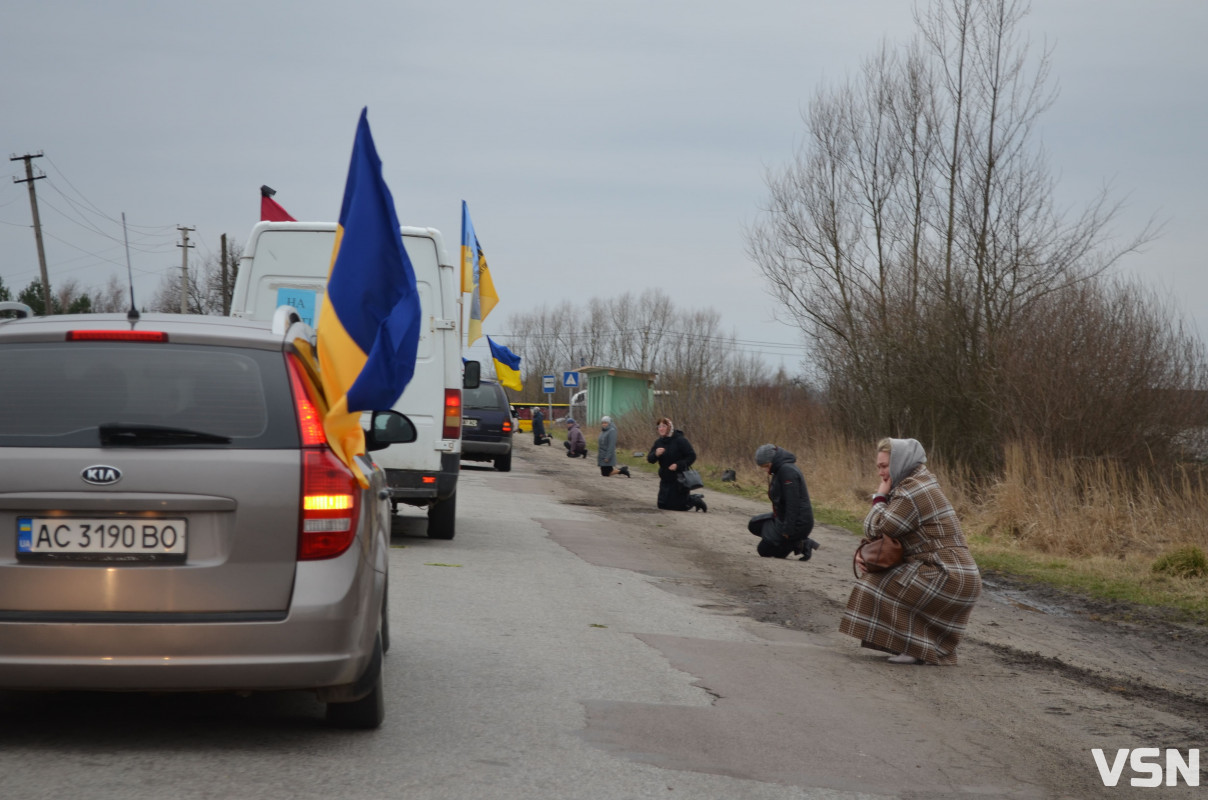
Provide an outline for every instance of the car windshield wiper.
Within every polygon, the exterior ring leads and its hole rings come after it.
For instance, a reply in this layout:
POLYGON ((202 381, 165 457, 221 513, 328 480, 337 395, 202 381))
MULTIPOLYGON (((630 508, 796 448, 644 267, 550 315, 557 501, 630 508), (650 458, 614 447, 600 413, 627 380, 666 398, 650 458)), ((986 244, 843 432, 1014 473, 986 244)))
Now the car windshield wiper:
POLYGON ((107 423, 99 426, 101 446, 148 446, 178 444, 230 444, 231 438, 227 436, 183 428, 145 424, 127 423, 107 423))

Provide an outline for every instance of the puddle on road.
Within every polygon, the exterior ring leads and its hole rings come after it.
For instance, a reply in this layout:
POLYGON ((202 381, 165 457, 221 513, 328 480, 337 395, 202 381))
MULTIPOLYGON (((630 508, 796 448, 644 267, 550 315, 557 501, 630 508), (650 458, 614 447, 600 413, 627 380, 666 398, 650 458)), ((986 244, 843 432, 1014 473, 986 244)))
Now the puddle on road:
POLYGON ((1022 592, 1004 587, 996 584, 983 576, 983 588, 994 597, 1015 607, 1029 612, 1061 617, 1067 617, 1071 615, 1069 611, 1059 606, 1042 603, 1022 592))

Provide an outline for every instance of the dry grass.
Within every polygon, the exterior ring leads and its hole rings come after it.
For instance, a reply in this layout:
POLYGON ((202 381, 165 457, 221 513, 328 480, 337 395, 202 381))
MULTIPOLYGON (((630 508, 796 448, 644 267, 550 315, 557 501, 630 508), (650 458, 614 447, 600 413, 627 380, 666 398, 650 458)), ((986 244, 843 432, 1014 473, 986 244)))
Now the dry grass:
MULTIPOLYGON (((1045 456, 1039 447, 1016 443, 1007 449, 1004 473, 990 484, 978 485, 960 468, 933 461, 929 463, 961 517, 976 559, 982 566, 1101 598, 1180 608, 1199 620, 1208 620, 1208 577, 1194 572, 1183 575, 1161 569, 1174 555, 1195 562, 1208 548, 1208 470, 1192 465, 1165 475, 1132 475, 1113 462, 1101 460, 1058 460, 1045 456)), ((820 519, 857 530, 876 484, 874 442, 853 442, 836 434, 816 409, 796 414, 788 410, 773 420, 715 416, 710 424, 689 426, 701 470, 714 490, 733 486, 716 482, 724 468, 737 470, 737 490, 761 495, 767 477, 753 465, 753 451, 767 440, 796 453, 820 519)))
POLYGON ((1183 546, 1208 547, 1208 491, 1203 470, 1197 466, 1183 467, 1167 475, 1130 475, 1114 462, 1103 460, 1046 459, 1036 447, 1013 445, 1007 449, 1004 476, 988 490, 971 521, 993 538, 1017 541, 1021 547, 1038 552, 1080 557, 1099 556, 1118 558, 1140 555, 1152 558, 1183 546))

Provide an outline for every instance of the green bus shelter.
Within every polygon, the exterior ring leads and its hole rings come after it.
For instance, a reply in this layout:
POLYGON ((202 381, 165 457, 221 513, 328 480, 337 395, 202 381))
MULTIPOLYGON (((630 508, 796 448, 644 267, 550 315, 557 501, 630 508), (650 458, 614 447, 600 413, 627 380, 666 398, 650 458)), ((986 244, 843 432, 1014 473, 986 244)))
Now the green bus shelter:
POLYGON ((583 376, 586 390, 586 418, 579 421, 588 426, 593 425, 603 416, 618 416, 630 411, 652 413, 654 392, 653 385, 657 374, 610 367, 590 366, 579 368, 578 372, 583 376))

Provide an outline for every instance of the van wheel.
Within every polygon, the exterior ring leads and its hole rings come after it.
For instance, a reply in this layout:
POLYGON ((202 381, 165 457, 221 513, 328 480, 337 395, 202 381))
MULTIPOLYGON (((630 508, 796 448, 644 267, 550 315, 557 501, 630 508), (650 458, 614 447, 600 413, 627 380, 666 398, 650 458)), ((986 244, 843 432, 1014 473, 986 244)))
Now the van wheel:
POLYGON ((428 509, 428 527, 427 534, 429 538, 445 540, 452 540, 455 534, 456 494, 453 495, 442 501, 438 501, 428 509))
POLYGON ((371 691, 360 699, 350 702, 331 702, 326 705, 326 720, 331 726, 348 729, 375 729, 381 726, 385 716, 382 670, 383 651, 380 633, 376 638, 374 652, 367 670, 376 670, 376 677, 371 691))
POLYGON ((509 453, 505 455, 496 457, 494 460, 494 466, 497 471, 504 472, 508 472, 511 470, 512 454, 509 450, 509 453))

